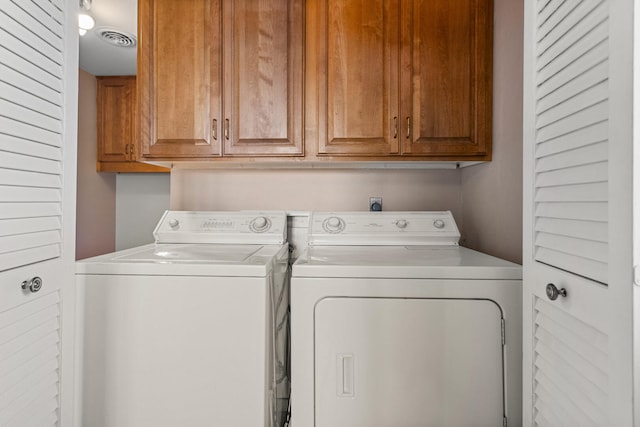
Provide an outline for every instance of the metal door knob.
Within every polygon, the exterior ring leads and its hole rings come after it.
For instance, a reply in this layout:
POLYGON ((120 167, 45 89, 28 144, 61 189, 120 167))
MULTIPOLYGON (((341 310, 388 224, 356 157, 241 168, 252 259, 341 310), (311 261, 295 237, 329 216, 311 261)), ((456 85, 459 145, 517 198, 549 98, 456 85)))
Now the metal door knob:
POLYGON ((546 285, 546 294, 548 298, 552 301, 556 300, 559 296, 565 297, 567 296, 567 292, 565 288, 558 289, 554 284, 550 283, 546 285))
POLYGON ((23 281, 21 285, 21 286, 23 290, 28 291, 32 293, 38 292, 41 288, 43 283, 41 278, 39 277, 35 277, 28 281, 23 281))

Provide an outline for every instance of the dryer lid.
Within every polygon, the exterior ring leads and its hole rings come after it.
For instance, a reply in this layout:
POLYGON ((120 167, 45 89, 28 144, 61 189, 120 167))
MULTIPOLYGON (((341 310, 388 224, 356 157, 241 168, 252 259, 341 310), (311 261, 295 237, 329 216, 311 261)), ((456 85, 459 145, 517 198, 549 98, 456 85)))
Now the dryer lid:
POLYGON ((292 278, 371 278, 380 279, 384 278, 405 279, 461 279, 522 280, 522 266, 466 248, 450 245, 420 245, 414 246, 326 246, 308 247, 293 265, 292 278))
POLYGON ((312 212, 309 221, 308 246, 341 246, 345 245, 360 246, 393 246, 416 245, 450 245, 457 246, 460 238, 460 234, 451 211, 432 211, 428 212, 312 212))

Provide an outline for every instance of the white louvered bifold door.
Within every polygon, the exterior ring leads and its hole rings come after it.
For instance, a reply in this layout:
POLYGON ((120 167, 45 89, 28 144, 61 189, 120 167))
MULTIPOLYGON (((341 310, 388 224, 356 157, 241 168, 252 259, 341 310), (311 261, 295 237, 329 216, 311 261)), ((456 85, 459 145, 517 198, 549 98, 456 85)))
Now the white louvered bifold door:
POLYGON ((0 427, 38 427, 72 425, 73 407, 66 402, 73 402, 73 333, 74 281, 75 161, 77 121, 77 0, 0 0, 0 427))
POLYGON ((632 247, 631 243, 633 111, 632 58, 633 0, 525 0, 524 124, 524 288, 523 292, 524 406, 524 426, 632 426, 632 247))
POLYGON ((46 1, 16 1, 2 0, 0 35, 0 151, 0 271, 60 256, 61 232, 62 145, 63 131, 63 85, 62 78, 63 50, 62 27, 63 15, 60 6, 46 1))

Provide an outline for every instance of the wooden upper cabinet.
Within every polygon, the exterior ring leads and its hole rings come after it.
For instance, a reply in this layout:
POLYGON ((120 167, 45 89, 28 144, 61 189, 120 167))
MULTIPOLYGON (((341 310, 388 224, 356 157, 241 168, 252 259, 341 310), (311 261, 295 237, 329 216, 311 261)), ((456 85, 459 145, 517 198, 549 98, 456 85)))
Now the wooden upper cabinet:
POLYGON ((98 76, 97 81, 97 154, 96 171, 101 172, 169 172, 168 168, 137 162, 138 156, 136 118, 136 76, 98 76))
POLYGON ((307 91, 308 107, 318 111, 311 118, 310 128, 317 126, 318 156, 418 157, 424 159, 490 160, 492 103, 492 0, 372 0, 367 2, 351 0, 312 1, 314 23, 310 30, 307 46, 309 58, 308 64, 312 82, 318 89, 307 91))
POLYGON ((307 160, 339 158, 348 159, 491 160, 493 0, 139 0, 138 103, 139 143, 142 159, 192 159, 227 157, 305 156, 307 160))
POLYGON ((106 77, 97 77, 97 162, 126 162, 132 160, 133 150, 135 142, 135 102, 136 80, 135 76, 110 76, 106 77))
POLYGON ((400 90, 398 70, 399 52, 399 2, 386 0, 354 1, 331 0, 317 2, 317 69, 316 76, 318 88, 318 153, 336 155, 386 155, 398 153, 399 148, 397 131, 399 110, 399 94, 400 90))
POLYGON ((223 2, 224 54, 223 117, 224 155, 264 156, 303 155, 303 142, 304 24, 304 0, 236 0, 223 2))
POLYGON ((139 0, 138 100, 141 146, 142 156, 148 158, 195 158, 217 156, 221 155, 221 145, 218 133, 220 110, 220 45, 221 41, 220 20, 220 2, 215 0, 192 0, 186 1, 164 0, 139 0))
POLYGON ((419 155, 472 156, 486 157, 490 155, 492 128, 492 28, 493 0, 430 0, 426 1, 407 1, 403 3, 402 26, 402 91, 403 153, 419 155))
POLYGON ((142 155, 147 158, 201 158, 221 156, 286 156, 303 154, 304 14, 304 0, 223 0, 139 0, 139 23, 140 45, 138 56, 138 96, 142 155))

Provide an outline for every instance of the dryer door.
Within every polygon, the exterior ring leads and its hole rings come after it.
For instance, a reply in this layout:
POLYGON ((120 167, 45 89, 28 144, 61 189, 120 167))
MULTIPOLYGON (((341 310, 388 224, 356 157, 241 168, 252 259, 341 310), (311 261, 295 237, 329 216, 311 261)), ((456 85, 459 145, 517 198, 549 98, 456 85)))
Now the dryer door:
POLYGON ((500 306, 488 300, 361 298, 326 298, 317 304, 315 312, 315 359, 316 427, 432 426, 502 426, 504 413, 502 318, 500 306))

